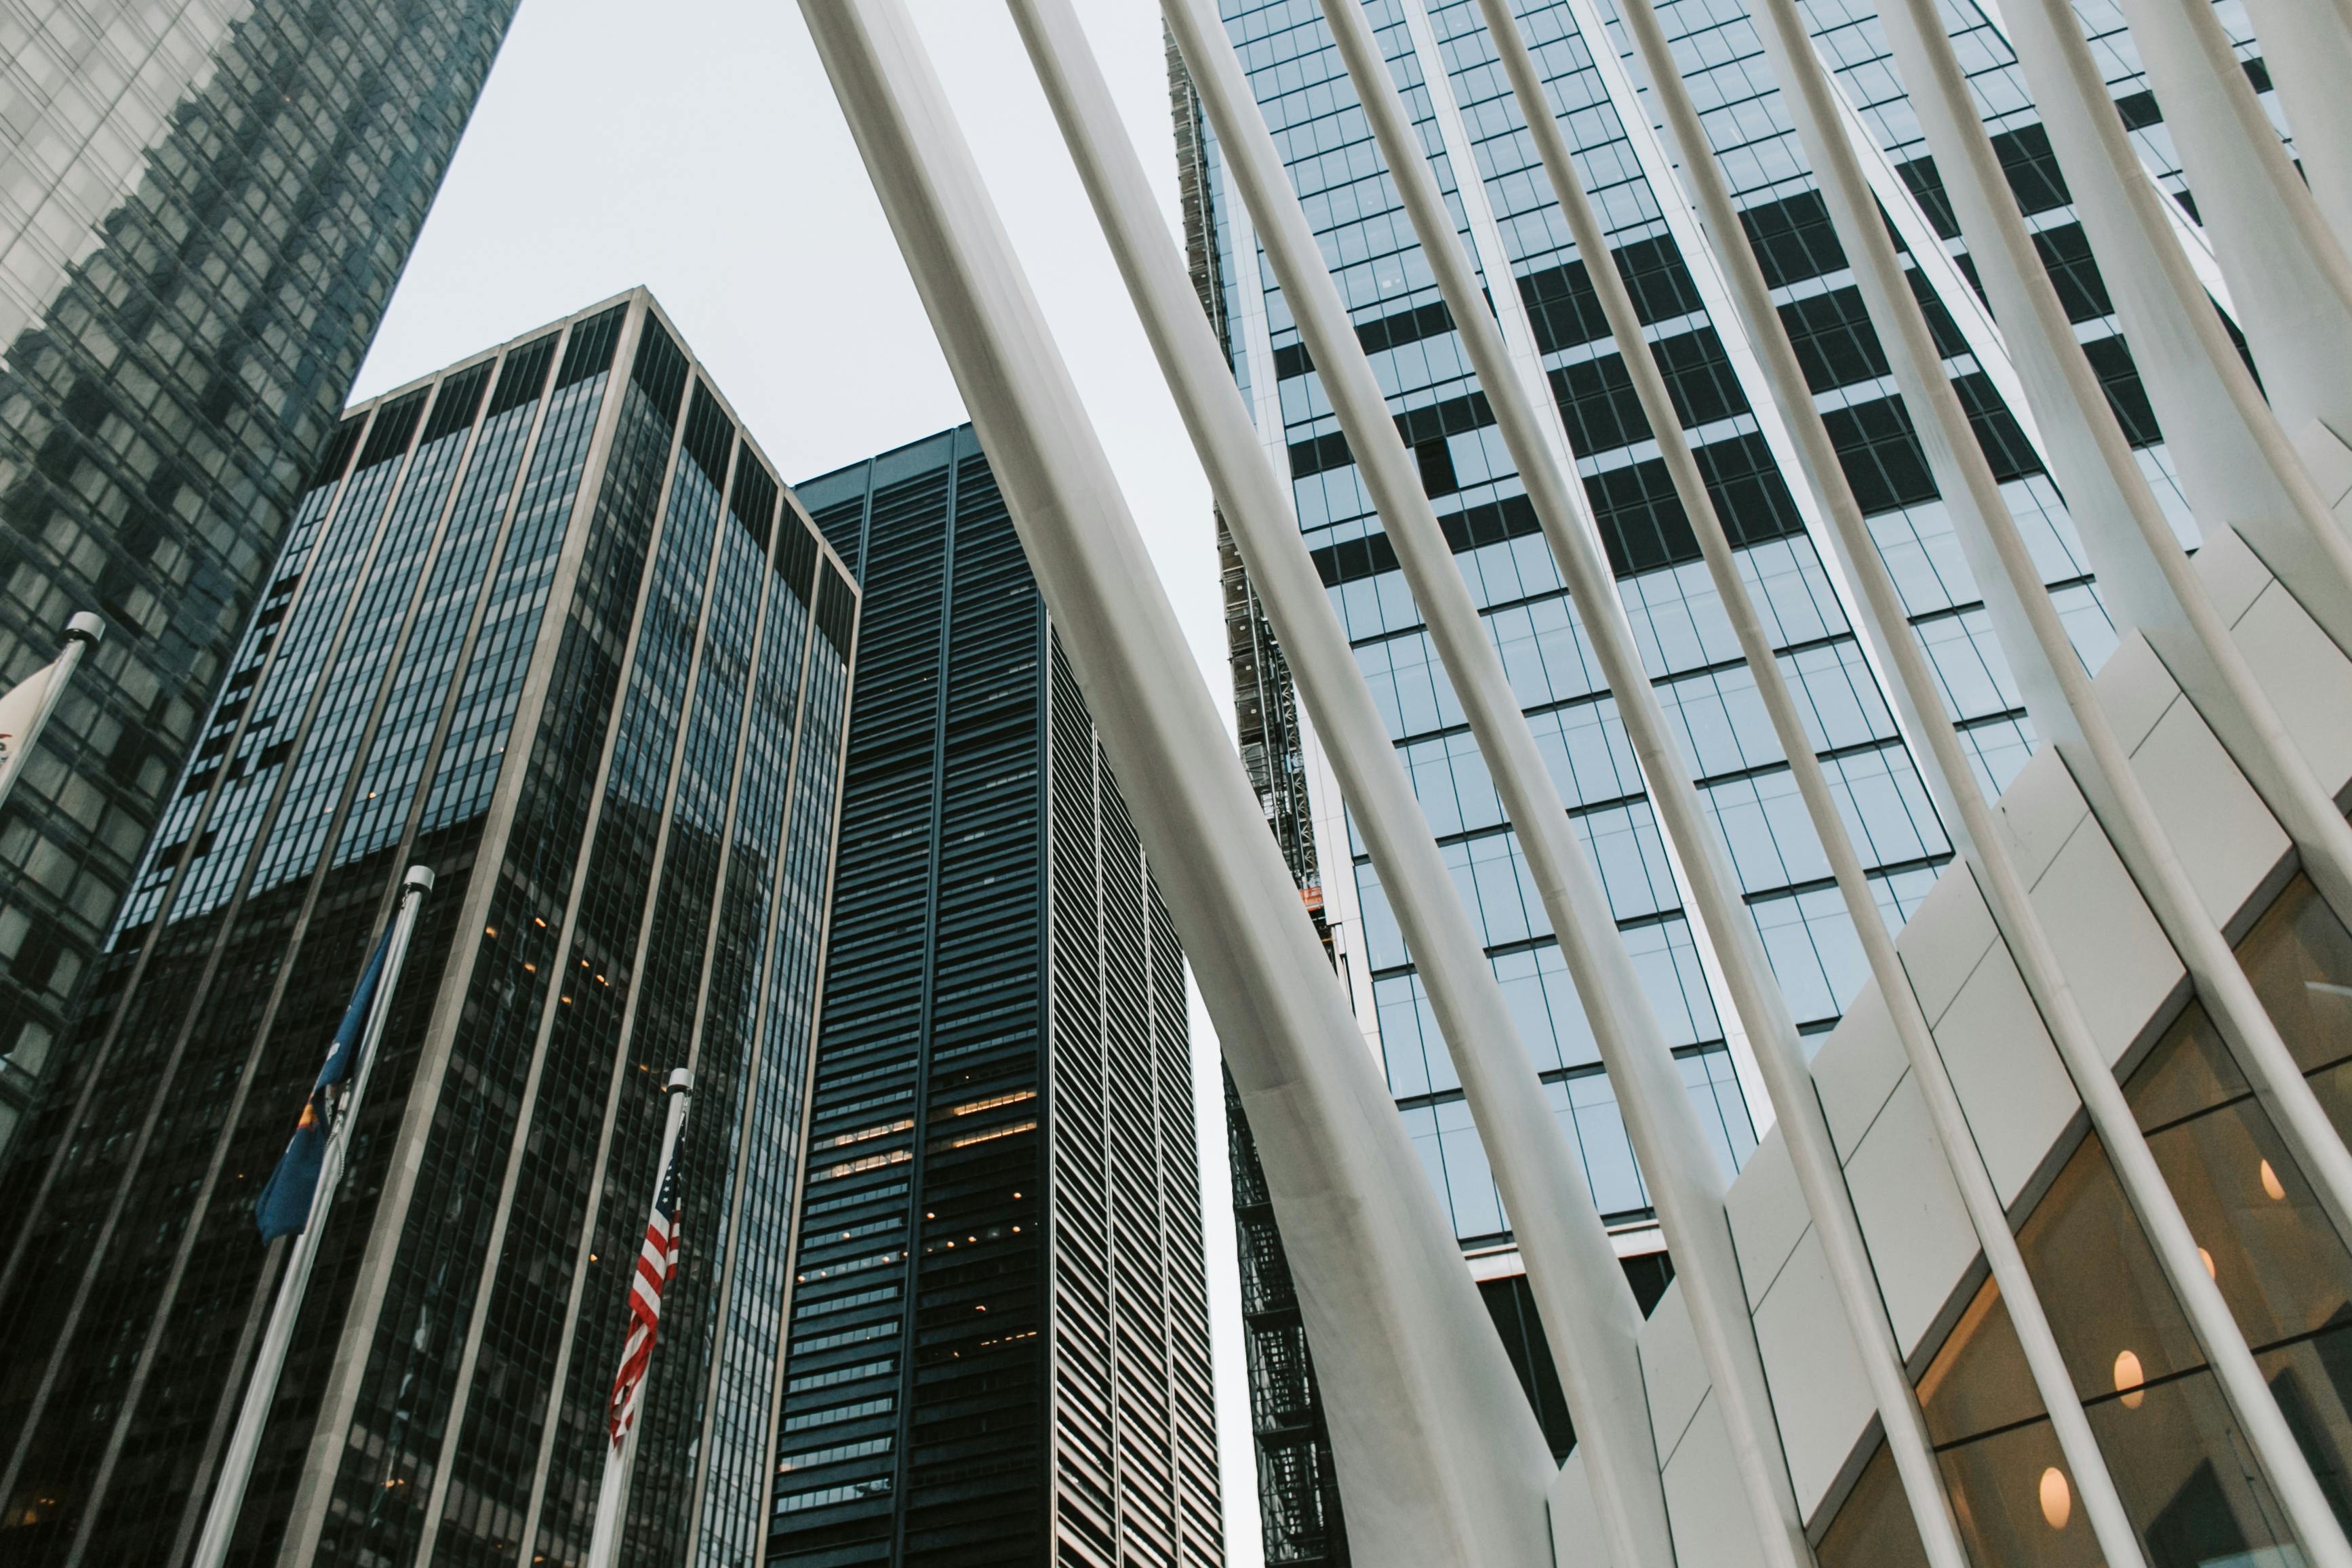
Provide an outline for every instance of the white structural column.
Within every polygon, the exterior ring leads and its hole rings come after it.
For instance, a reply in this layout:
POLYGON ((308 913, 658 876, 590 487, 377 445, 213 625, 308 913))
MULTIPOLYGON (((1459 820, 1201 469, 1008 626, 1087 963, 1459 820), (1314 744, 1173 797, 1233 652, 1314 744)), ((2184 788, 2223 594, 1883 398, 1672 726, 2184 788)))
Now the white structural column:
POLYGON ((1136 820, 1255 1133, 1311 1340, 1338 1350, 1318 1369, 1360 1560, 1386 1568, 1546 1568, 1552 1562, 1544 1497, 1555 1469, 1394 1108, 1371 1063, 1204 685, 1190 675, 1190 656, 1121 493, 901 0, 801 0, 803 14, 987 454, 1136 820))
MULTIPOLYGON (((1726 1185, 1589 860, 1573 829, 1397 429, 1212 0, 1163 0, 1163 9, 1287 301, 1510 818, 1606 1064, 1670 1249, 1768 1563, 1782 1568, 1810 1560, 1780 1444, 1723 1205, 1726 1185)), ((1481 300, 1475 316, 1455 312, 1464 331, 1483 324, 1499 369, 1483 376, 1490 392, 1513 382, 1497 329, 1481 300)), ((1605 602, 1616 603, 1604 576, 1605 602)))
POLYGON ((2109 612, 2141 630, 2295 843, 2304 864, 2338 915, 2352 923, 2352 830, 2295 745, 2167 520, 2080 345, 2014 201, 1932 0, 1886 0, 1881 18, 1987 292, 2009 328, 2009 341, 2042 426, 2052 469, 2090 552, 2109 612))
POLYGON ((2352 1240, 2352 1160, 2179 859, 2092 685, 1938 358, 1928 326, 1845 145, 1829 138, 1823 103, 1835 91, 1812 48, 1794 0, 1762 0, 1759 27, 1844 246, 2006 657, 2018 678, 2038 731, 2058 747, 2170 942, 2194 978, 2201 1000, 2344 1237, 2352 1240))
POLYGON ((1459 1072, 1517 1238, 1557 1363, 1612 1561, 1628 1568, 1667 1568, 1675 1562, 1638 1354, 1639 1312, 1580 1170, 1378 710, 1188 276, 1069 0, 1010 0, 1012 9, 1158 359, 1374 862, 1459 1072))
MULTIPOLYGON (((1967 1563, 1918 1406, 1910 1386, 1783 992, 1776 981, 1712 821, 1701 804, 1643 661, 1609 566, 1569 469, 1557 463, 1544 427, 1559 423, 1549 407, 1538 405, 1514 368, 1387 66, 1360 0, 1323 0, 1323 8, 1376 139, 1490 402, 1607 679, 1665 830, 1675 844, 1753 1051, 1930 1560, 1940 1568, 1964 1568, 1967 1563)), ((1697 474, 1662 384, 1662 412, 1647 409, 1656 438, 1679 447, 1690 478, 1697 474)), ((1626 363, 1656 371, 1626 298, 1633 343, 1626 363)), ((1596 252, 1580 243, 1589 275, 1612 274, 1604 239, 1596 252)), ((1490 281, 1497 292, 1514 287, 1507 273, 1490 281)))
POLYGON ((2010 0, 2004 10, 2015 52, 2087 235, 2192 509, 2206 528, 2233 527, 2339 647, 2352 648, 2352 547, 2297 455, 2284 427, 2250 373, 2171 227, 2170 204, 2146 177, 2069 0, 2010 0))
MULTIPOLYGON (((1707 224, 1737 277, 1743 319, 1773 368, 1776 398, 1802 437, 1809 476, 1831 504, 1843 549, 1895 651, 1906 700, 1919 716, 1940 778, 1934 782, 1960 813, 1989 904, 2127 1195, 2232 1408, 2286 1508, 2310 1560, 2336 1568, 2352 1568, 2352 1554, 2217 1287, 2203 1267, 2195 1241, 2075 1001, 2002 836, 1944 713, 1925 658, 1903 621, 1899 599, 1852 497, 1712 159, 1702 165, 1688 163, 1707 224)), ((1850 152, 1809 131, 1804 137, 1853 265, 1941 479, 1958 464, 1935 398, 1940 392, 1985 483, 1990 478, 1948 383, 1918 387, 1915 369, 1935 350, 1873 208, 1859 225, 1850 152), (1903 291, 1899 309, 1890 309, 1888 282, 1903 291)), ((1762 0, 1759 23, 1800 127, 1818 132, 1828 85, 1801 19, 1785 0, 1762 0)), ((1661 89, 1677 139, 1705 155, 1704 133, 1649 0, 1624 0, 1625 16, 1647 62, 1669 74, 1661 89)), ((1964 468, 1946 495, 1956 514, 1972 502, 1964 468)), ((2017 564, 2005 554, 1984 588, 1994 593, 2017 564)))
MULTIPOLYGON (((1868 879, 1682 427, 1663 374, 1649 352, 1629 288, 1608 256, 1607 235, 1585 189, 1508 0, 1480 0, 1492 38, 1625 363, 1800 791, 1929 1113, 1931 1126, 2001 1293, 2099 1543, 2112 1568, 2140 1568, 2145 1558, 2084 1413, 1953 1085, 1872 893, 1868 879)), ((1894 1450, 1924 1541, 1953 1529, 1934 1459, 1923 1435, 1915 1451, 1894 1450), (1910 1467, 1925 1464, 1927 1474, 1917 1479, 1910 1467)), ((1918 1413, 1898 1360, 1896 1386, 1916 1424, 1918 1413)), ((1960 1552, 1956 1534, 1948 1535, 1948 1551, 1960 1552)))
MULTIPOLYGON (((2315 417, 2352 440, 2352 262, 2326 223, 2252 89, 2209 0, 2118 0, 2166 119, 2270 399, 2289 431, 2299 431, 2315 417)), ((2296 0, 2316 29, 2328 0, 2296 0)))
POLYGON ((2295 157, 2315 202, 2341 245, 2352 246, 2352 94, 2344 89, 2352 79, 2352 0, 2245 0, 2264 51, 2263 58, 2286 109, 2295 144, 2295 157))

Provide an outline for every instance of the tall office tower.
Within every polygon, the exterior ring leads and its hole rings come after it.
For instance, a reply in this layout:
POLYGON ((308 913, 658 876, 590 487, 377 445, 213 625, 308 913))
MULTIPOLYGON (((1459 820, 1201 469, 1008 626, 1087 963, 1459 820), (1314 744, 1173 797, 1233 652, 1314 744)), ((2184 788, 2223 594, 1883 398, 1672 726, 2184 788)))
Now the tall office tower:
POLYGON ((643 290, 353 409, 302 488, 296 525, 100 961, 63 1072, 5 1176, 0 1312, 13 1363, 0 1395, 0 1561, 186 1561, 288 1249, 255 1240, 252 1201, 277 1160, 404 867, 422 861, 438 873, 410 952, 239 1523, 239 1561, 580 1563, 588 1541, 629 1284, 653 1189, 668 1071, 693 1070, 678 1219, 685 1242, 643 1411, 625 1544, 645 1561, 743 1563, 757 1551, 774 1403, 788 1225, 831 863, 856 589, 643 290))
MULTIPOLYGON (((1223 0, 1224 20, 1558 783, 1727 1166, 1751 1150, 1760 1088, 1721 1021, 1729 1015, 1704 931, 1685 913, 1680 865, 1318 7, 1291 0, 1223 0)), ((1513 347, 1547 373, 1619 591, 1780 981, 1808 1036, 1832 1028, 1867 973, 1735 642, 1475 5, 1387 0, 1369 8, 1513 347)), ((1916 910, 1952 850, 1855 632, 1846 589, 1660 131, 1645 77, 1610 6, 1545 0, 1516 8, 1891 924, 1916 910)), ((1182 183, 1195 282, 1645 1307, 1666 1270, 1648 1203, 1603 1071, 1505 815, 1180 61, 1171 57, 1182 183)), ((2024 763, 2033 739, 1745 5, 1705 0, 1659 6, 1844 465, 1984 780, 1997 793, 2024 763)), ((1268 755, 1255 769, 1268 818, 1311 896, 1393 1089, 1556 1449, 1570 1441, 1495 1185, 1452 1067, 1369 861, 1353 849, 1238 565, 1226 597, 1244 735, 1268 755)), ((1856 111, 1850 127, 1968 408, 2078 650, 2094 670, 2116 646, 2085 556, 2005 390, 2016 385, 1867 5, 1809 5, 1818 45, 1856 111)), ((1254 1186, 1244 1127, 1235 1170, 1269 1562, 1338 1564, 1346 1531, 1302 1332, 1269 1210, 1246 1205, 1254 1186)), ((2195 538, 2170 463, 1997 16, 1969 0, 1946 11, 2053 277, 2141 459, 2183 537, 2195 538)), ((2120 17, 2084 8, 2111 89, 2152 172, 2193 229, 2195 210, 2120 17)))
POLYGON ((95 611, 111 631, 80 672, 0 815, 0 861, 25 871, 0 894, 0 1152, 21 1117, 278 556, 304 482, 327 439, 514 11, 514 0, 358 0, 346 4, 0 0, 0 682, 14 682, 53 657, 68 614, 95 611))
POLYGON ((816 1064, 767 1561, 774 1566, 1215 1563, 1223 1562, 1183 968, 1171 929, 986 462, 969 425, 801 486, 813 516, 860 575, 867 591, 816 1064))

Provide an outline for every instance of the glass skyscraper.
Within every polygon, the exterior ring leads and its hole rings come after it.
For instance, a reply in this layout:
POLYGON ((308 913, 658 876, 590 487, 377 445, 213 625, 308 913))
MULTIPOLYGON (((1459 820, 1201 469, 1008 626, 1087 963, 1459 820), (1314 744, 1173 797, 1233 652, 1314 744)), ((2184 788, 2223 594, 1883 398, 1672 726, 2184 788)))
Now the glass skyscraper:
POLYGON ((108 640, 84 664, 0 815, 0 860, 19 870, 0 898, 0 1144, 5 1150, 42 1073, 283 544, 306 478, 324 444, 514 12, 514 0, 356 0, 342 4, 0 0, 0 682, 14 683, 53 656, 68 615, 91 610, 110 623, 108 640))
MULTIPOLYGON (((1314 0, 1223 0, 1221 14, 1705 1119, 1728 1167, 1755 1142, 1748 1104, 1762 1103, 1714 976, 1710 949, 1580 625, 1314 0)), ((1367 7, 1471 253, 1547 372, 1588 499, 1654 685, 1728 851, 1748 907, 1804 1034, 1826 1035, 1866 977, 1866 967, 1578 255, 1472 0, 1370 0, 1367 7)), ((1890 924, 1900 924, 1951 855, 1657 125, 1646 78, 1609 0, 1524 0, 1516 8, 1890 924)), ((1574 993, 1513 835, 1180 61, 1171 68, 1194 277, 1299 521, 1645 1306, 1664 1282, 1660 1245, 1637 1168, 1574 993)), ((1881 552, 1984 783, 1996 794, 2024 764, 2034 737, 1741 0, 1674 0, 1657 6, 1881 552)), ((1449 1060, 1375 876, 1310 739, 1297 724, 1280 654, 1227 546, 1227 618, 1244 750, 1269 819, 1376 1041, 1394 1092, 1528 1386, 1560 1448, 1567 1437, 1505 1216, 1449 1060)), ((1855 133, 1945 362, 2087 666, 2105 661, 2115 638, 2074 529, 2016 413, 2015 385, 1870 5, 1806 0, 1817 43, 1855 112, 1855 133)), ((1247 1129, 1236 1126, 1237 1202, 1269 1562, 1346 1561, 1341 1500, 1269 1209, 1254 1204, 1247 1129)), ((1945 6, 1971 86, 2086 350, 2176 525, 2192 545, 2170 461, 1992 6, 1945 6)), ((2193 203, 2119 14, 2108 0, 2080 0, 2119 110, 2153 175, 2195 225, 2193 203)), ((2240 6, 2218 8, 2251 54, 2240 6)))
POLYGON ((1183 962, 1123 804, 975 434, 967 425, 800 486, 802 499, 866 585, 832 933, 823 992, 767 1559, 776 1568, 1223 1563, 1183 962))
POLYGON ((238 1528, 242 1561, 579 1563, 584 1555, 670 1069, 690 1067, 696 1091, 682 1145, 682 1271, 668 1293, 638 1441, 625 1546, 648 1560, 745 1564, 759 1552, 800 1126, 831 873, 857 589, 642 289, 352 410, 299 488, 296 520, 100 958, 60 1077, 8 1169, 0 1315, 16 1367, 0 1394, 0 1558, 13 1563, 181 1559, 202 1515, 286 1249, 256 1241, 251 1214, 405 865, 437 872, 411 950, 238 1528))

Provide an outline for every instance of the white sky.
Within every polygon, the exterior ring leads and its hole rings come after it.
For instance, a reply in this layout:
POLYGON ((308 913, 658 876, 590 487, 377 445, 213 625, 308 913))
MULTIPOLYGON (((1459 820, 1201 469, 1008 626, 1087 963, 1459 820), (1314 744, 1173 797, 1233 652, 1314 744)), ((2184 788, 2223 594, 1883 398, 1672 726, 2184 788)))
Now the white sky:
MULTIPOLYGON (((803 479, 963 422, 961 404, 795 7, 774 0, 674 0, 659 16, 619 0, 530 0, 522 7, 354 391, 357 399, 380 392, 640 283, 649 286, 787 480, 803 479)), ((1208 492, 1003 5, 987 0, 908 0, 1126 491, 1220 712, 1231 706, 1208 492)), ((1238 1568, 1262 1563, 1214 1041, 1196 999, 1193 1017, 1229 1562, 1238 1568)), ((1136 0, 1077 0, 1134 137, 1160 182, 1171 236, 1181 234, 1158 8, 1136 0)))

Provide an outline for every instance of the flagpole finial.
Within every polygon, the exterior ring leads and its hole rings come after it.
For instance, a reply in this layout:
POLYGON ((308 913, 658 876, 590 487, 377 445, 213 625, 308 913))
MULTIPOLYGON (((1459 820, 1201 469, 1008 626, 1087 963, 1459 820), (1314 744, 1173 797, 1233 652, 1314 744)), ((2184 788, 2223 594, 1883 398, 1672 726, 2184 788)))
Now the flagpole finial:
POLYGON ((423 864, 416 864, 409 867, 404 877, 403 883, 404 890, 412 888, 421 892, 429 892, 436 883, 436 875, 430 867, 423 864))
POLYGON ((671 1071, 667 1080, 667 1092, 675 1093, 691 1093, 691 1074, 688 1070, 681 1068, 671 1071))
POLYGON ((83 641, 95 644, 102 642, 106 632, 106 622, 99 616, 89 612, 79 612, 71 616, 67 623, 65 633, 68 639, 83 641))

